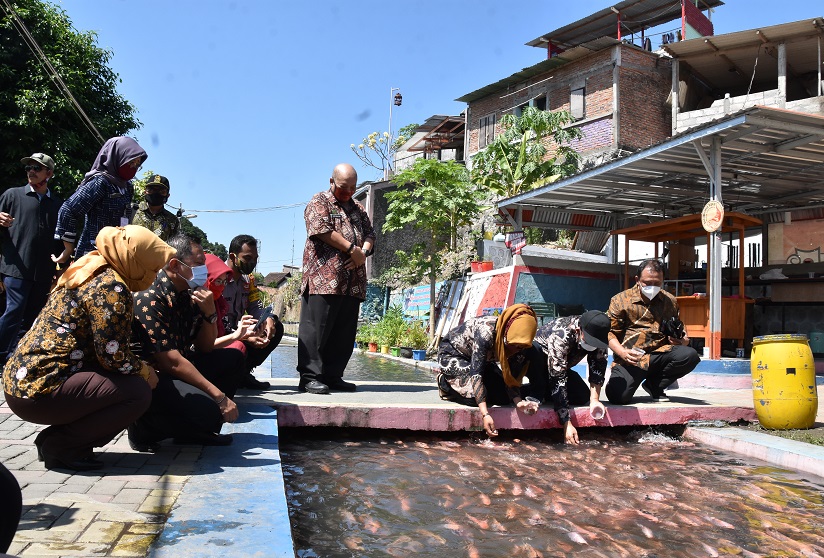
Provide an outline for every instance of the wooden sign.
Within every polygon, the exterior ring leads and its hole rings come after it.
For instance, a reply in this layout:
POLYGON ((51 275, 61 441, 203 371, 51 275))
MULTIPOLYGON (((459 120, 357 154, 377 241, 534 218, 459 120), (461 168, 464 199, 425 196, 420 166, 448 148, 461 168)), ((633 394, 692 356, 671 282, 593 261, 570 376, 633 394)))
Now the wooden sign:
POLYGON ((720 229, 722 225, 724 214, 724 209, 722 204, 716 200, 710 200, 704 207, 701 214, 701 222, 704 230, 710 233, 714 232, 720 229))

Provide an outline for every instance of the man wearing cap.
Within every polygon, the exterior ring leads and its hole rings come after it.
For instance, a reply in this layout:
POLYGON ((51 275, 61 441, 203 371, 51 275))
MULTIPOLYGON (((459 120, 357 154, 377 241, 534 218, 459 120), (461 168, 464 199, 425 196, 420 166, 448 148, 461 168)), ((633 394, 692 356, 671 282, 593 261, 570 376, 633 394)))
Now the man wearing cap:
POLYGON ((142 226, 150 230, 165 241, 178 233, 180 225, 177 216, 163 207, 169 197, 170 187, 169 180, 163 176, 155 174, 150 177, 145 186, 144 201, 140 203, 137 211, 133 219, 133 224, 142 226))
POLYGON ((54 239, 53 233, 62 199, 49 189, 48 182, 54 174, 55 163, 51 157, 41 152, 22 159, 28 181, 27 185, 7 190, 0 197, 0 238, 2 242, 2 262, 0 268, 6 293, 6 308, 0 319, 0 363, 4 364, 17 343, 20 333, 28 329, 46 302, 55 272, 52 255, 60 254, 62 244, 54 239))
POLYGON ((607 315, 601 311, 591 310, 579 316, 560 317, 542 326, 536 334, 534 343, 547 355, 548 375, 549 379, 547 393, 552 398, 555 409, 564 428, 565 443, 579 444, 576 428, 571 423, 569 409, 570 403, 575 406, 589 404, 590 412, 593 416, 603 416, 604 406, 599 400, 606 372, 608 339, 611 323, 607 315), (586 356, 589 372, 589 388, 582 378, 572 367, 579 363, 586 356))

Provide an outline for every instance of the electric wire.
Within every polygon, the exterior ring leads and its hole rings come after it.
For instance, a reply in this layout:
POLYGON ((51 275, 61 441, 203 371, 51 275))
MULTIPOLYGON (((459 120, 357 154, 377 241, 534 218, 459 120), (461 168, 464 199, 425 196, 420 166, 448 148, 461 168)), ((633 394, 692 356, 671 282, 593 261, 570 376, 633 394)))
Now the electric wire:
POLYGON ((3 5, 9 15, 16 30, 57 88, 59 93, 63 96, 91 134, 102 144, 105 139, 72 93, 28 29, 8 0, 2 0, 3 5))

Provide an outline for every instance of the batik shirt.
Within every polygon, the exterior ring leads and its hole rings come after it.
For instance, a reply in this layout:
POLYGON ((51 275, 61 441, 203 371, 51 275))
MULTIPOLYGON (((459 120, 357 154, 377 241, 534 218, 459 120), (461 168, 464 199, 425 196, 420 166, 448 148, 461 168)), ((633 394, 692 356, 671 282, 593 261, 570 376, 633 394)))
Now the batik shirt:
POLYGON ((304 212, 307 235, 303 258, 303 275, 301 291, 310 295, 329 294, 351 296, 363 301, 366 295, 366 270, 364 265, 348 271, 344 266, 349 259, 345 251, 341 251, 316 238, 319 235, 336 231, 348 241, 361 248, 367 239, 374 243, 375 232, 367 213, 361 204, 353 200, 345 203, 339 202, 329 190, 313 195, 304 212))
MULTIPOLYGON (((647 302, 641 295, 640 288, 637 283, 631 288, 623 291, 612 297, 607 314, 611 321, 610 340, 615 338, 626 348, 638 347, 644 350, 645 354, 636 366, 647 371, 649 367, 649 353, 656 352, 661 353, 670 351, 673 347, 669 342, 668 337, 660 331, 661 324, 672 317, 679 318, 679 310, 676 298, 665 290, 661 290, 651 301, 647 302)), ((613 366, 628 364, 615 354, 613 366)))
MULTIPOLYGON (((487 391, 482 379, 484 370, 488 365, 493 365, 498 361, 494 346, 498 316, 482 316, 469 319, 449 332, 439 345, 438 359, 442 374, 453 389, 463 397, 474 398, 478 404, 487 401, 487 391)), ((523 353, 517 353, 508 359, 511 372, 516 376, 526 361, 523 353)), ((507 386, 507 391, 510 401, 520 396, 520 388, 507 386)), ((501 369, 495 366, 495 370, 502 375, 501 369)))
POLYGON ((556 411, 562 423, 570 421, 567 385, 568 374, 578 374, 570 369, 577 364, 586 356, 589 372, 588 378, 590 387, 603 385, 607 363, 607 352, 604 348, 589 352, 582 348, 578 340, 578 329, 580 316, 559 317, 539 328, 536 334, 535 341, 547 356, 549 383, 548 387, 556 411))
POLYGON ((66 200, 59 210, 55 238, 76 244, 75 259, 95 249, 95 241, 98 233, 105 226, 121 226, 121 217, 131 222, 133 187, 130 181, 123 190, 112 184, 101 174, 94 177, 77 189, 75 193, 66 200), (76 232, 77 220, 84 219, 83 229, 78 241, 76 232))
POLYGON ((141 202, 132 222, 132 224, 142 226, 152 231, 160 238, 165 241, 178 233, 180 224, 177 216, 164 208, 158 213, 154 214, 150 211, 146 202, 141 202))
POLYGON ((53 292, 31 328, 23 337, 4 368, 3 379, 4 392, 19 398, 33 398, 50 393, 59 387, 75 372, 97 370, 120 374, 139 374, 147 379, 150 371, 129 348, 133 312, 132 293, 110 268, 105 268, 102 272, 75 289, 59 288, 53 292))
POLYGON ((192 303, 190 290, 177 291, 165 271, 161 270, 150 288, 134 294, 135 338, 138 342, 141 355, 147 359, 156 353, 176 350, 188 358, 193 352, 191 348, 199 328, 203 322, 203 318, 196 304, 192 303))

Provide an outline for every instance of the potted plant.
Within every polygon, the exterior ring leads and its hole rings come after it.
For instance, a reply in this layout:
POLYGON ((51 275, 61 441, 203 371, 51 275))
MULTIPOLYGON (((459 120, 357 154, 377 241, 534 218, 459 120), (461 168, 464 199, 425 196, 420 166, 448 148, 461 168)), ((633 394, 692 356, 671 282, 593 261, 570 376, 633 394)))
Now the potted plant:
POLYGON ((377 338, 376 323, 368 323, 362 325, 358 330, 358 334, 362 335, 362 337, 367 346, 368 352, 377 352, 377 338))
POLYGON ((416 320, 408 329, 407 340, 412 349, 412 355, 415 360, 425 360, 426 356, 426 348, 429 342, 428 333, 422 322, 416 320))

